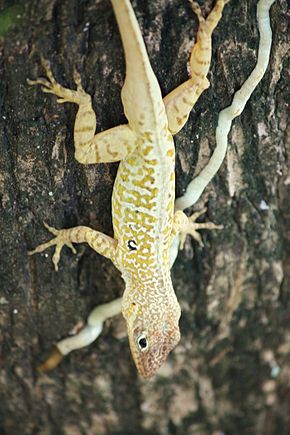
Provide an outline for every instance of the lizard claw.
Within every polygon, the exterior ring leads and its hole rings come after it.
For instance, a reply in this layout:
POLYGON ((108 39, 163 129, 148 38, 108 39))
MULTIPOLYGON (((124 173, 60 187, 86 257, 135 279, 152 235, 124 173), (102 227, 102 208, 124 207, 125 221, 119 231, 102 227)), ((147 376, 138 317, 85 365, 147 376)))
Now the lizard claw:
POLYGON ((80 86, 82 89, 81 80, 81 76, 77 69, 75 68, 74 67, 73 75, 74 81, 78 88, 80 86))
POLYGON ((42 86, 42 91, 48 93, 55 93, 55 89, 59 86, 56 81, 51 69, 50 62, 43 57, 41 55, 41 63, 45 71, 46 75, 47 78, 38 78, 34 80, 27 79, 27 83, 30 85, 38 85, 38 84, 42 86))
POLYGON ((88 96, 85 91, 82 85, 81 76, 77 69, 75 68, 74 67, 73 75, 74 81, 77 87, 77 93, 83 96, 81 97, 83 98, 88 98, 88 96))
POLYGON ((196 1, 190 0, 189 1, 189 2, 191 6, 193 12, 194 12, 198 19, 199 23, 205 22, 205 18, 203 17, 202 12, 200 6, 196 1))
POLYGON ((55 237, 49 241, 38 246, 33 250, 28 252, 29 255, 33 255, 36 253, 40 253, 44 251, 51 246, 55 246, 55 251, 53 255, 52 260, 54 265, 55 271, 58 271, 58 265, 62 248, 65 244, 69 248, 70 248, 73 253, 76 254, 76 250, 71 242, 67 240, 66 233, 67 229, 58 230, 44 222, 45 228, 56 237, 55 237))
POLYGON ((43 224, 47 230, 53 234, 53 235, 57 236, 60 232, 62 230, 57 230, 57 229, 49 225, 45 222, 43 222, 43 224))
POLYGON ((27 83, 30 85, 36 85, 38 84, 42 86, 42 89, 45 89, 49 87, 50 85, 49 81, 43 78, 39 78, 35 80, 27 79, 27 83))
POLYGON ((86 95, 81 85, 80 79, 80 75, 78 74, 74 77, 78 87, 77 91, 66 88, 59 84, 56 80, 52 72, 50 62, 41 56, 41 63, 45 71, 46 78, 38 78, 34 80, 27 79, 27 83, 30 85, 41 85, 42 92, 54 94, 58 97, 57 102, 62 103, 70 102, 79 104, 79 101, 83 98, 83 94, 86 95))

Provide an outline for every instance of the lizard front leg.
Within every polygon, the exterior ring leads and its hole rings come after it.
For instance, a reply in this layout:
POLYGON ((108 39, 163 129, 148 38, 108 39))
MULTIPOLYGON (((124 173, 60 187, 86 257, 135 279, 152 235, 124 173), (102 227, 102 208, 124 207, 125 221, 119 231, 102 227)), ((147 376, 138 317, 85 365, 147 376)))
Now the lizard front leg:
POLYGON ((212 48, 212 40, 211 42, 212 33, 221 18, 223 9, 228 0, 217 0, 216 4, 206 19, 202 16, 200 7, 195 1, 189 0, 193 10, 197 16, 199 23, 199 27, 195 44, 192 50, 190 58, 190 79, 185 82, 172 91, 163 99, 166 109, 170 133, 175 134, 181 130, 187 120, 192 109, 202 92, 209 87, 209 82, 207 78, 211 60, 212 48))
POLYGON ((128 125, 122 125, 112 128, 100 133, 95 134, 96 128, 96 116, 92 106, 91 96, 85 92, 82 86, 80 76, 78 72, 74 71, 74 80, 78 89, 73 90, 63 87, 55 80, 48 61, 42 59, 42 65, 45 70, 47 78, 39 78, 35 80, 28 80, 29 85, 41 85, 42 89, 45 93, 52 93, 58 97, 57 101, 60 103, 70 102, 79 105, 75 121, 74 131, 75 157, 77 161, 84 164, 88 164, 120 161, 133 151, 137 143, 137 137, 128 125))
POLYGON ((116 256, 117 240, 114 239, 102 233, 85 226, 80 226, 68 229, 58 230, 44 223, 45 227, 56 237, 45 243, 40 245, 33 250, 29 252, 29 255, 42 252, 51 246, 55 246, 55 251, 53 257, 54 266, 56 271, 58 270, 58 264, 62 247, 66 245, 75 253, 76 252, 72 244, 73 243, 87 243, 98 253, 112 260, 112 261, 116 266, 116 256))
MULTIPOLYGON (((87 227, 82 226, 66 229, 58 230, 45 224, 45 227, 55 236, 52 240, 40 245, 33 250, 29 252, 29 255, 42 252, 51 246, 55 246, 55 251, 53 257, 54 266, 56 271, 58 270, 58 264, 62 247, 66 245, 75 253, 75 249, 72 244, 86 242, 98 253, 112 260, 116 267, 118 267, 116 260, 117 241, 111 237, 87 227)), ((102 331, 103 323, 105 320, 117 314, 121 311, 121 298, 110 303, 101 305, 93 310, 89 317, 86 325, 79 333, 72 337, 67 338, 58 342, 50 355, 38 368, 39 371, 47 371, 52 369, 59 364, 64 356, 73 350, 81 348, 90 344, 99 336, 102 331)))

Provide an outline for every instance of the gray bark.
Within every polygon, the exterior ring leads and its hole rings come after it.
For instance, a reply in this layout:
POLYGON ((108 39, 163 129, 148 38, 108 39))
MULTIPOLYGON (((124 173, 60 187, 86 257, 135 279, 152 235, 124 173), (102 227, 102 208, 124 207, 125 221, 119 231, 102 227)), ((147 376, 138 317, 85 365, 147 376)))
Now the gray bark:
MULTIPOLYGON (((121 317, 106 324, 103 334, 94 345, 70 355, 52 373, 39 375, 34 368, 49 352, 53 343, 68 334, 77 323, 85 319, 94 306, 120 296, 123 290, 123 281, 111 263, 84 246, 78 246, 76 256, 64 248, 58 274, 53 271, 51 252, 28 258, 27 251, 50 237, 42 224, 43 220, 58 228, 86 224, 112 236, 110 199, 117 164, 84 166, 75 162, 72 133, 76 108, 71 105, 58 105, 55 98, 27 85, 26 79, 41 75, 40 54, 51 60, 57 79, 67 86, 73 87, 72 72, 75 65, 81 72, 86 89, 93 95, 100 131, 125 122, 120 93, 125 70, 121 42, 109 0, 29 0, 12 6, 8 0, 0 0, 0 73, 0 326, 1 330, 0 387, 0 433, 9 435, 42 434, 199 434, 288 434, 290 425, 290 366, 289 199, 288 151, 289 61, 287 54, 287 0, 277 0, 272 9, 273 46, 269 69, 240 117, 234 121, 227 159, 195 208, 208 207, 207 219, 224 225, 224 230, 203 232, 204 249, 188 240, 172 271, 174 286, 183 311, 181 321, 182 340, 158 375, 151 381, 140 380, 131 359, 124 323, 121 317)), ((211 86, 198 101, 185 128, 176 137, 177 161, 177 196, 181 195, 188 183, 204 164, 215 145, 214 133, 219 111, 230 104, 232 96, 255 65, 258 40, 255 0, 231 0, 213 37, 213 59, 209 76, 211 86)), ((133 4, 145 39, 152 64, 165 94, 187 78, 186 64, 197 23, 187 1, 160 0, 150 1, 134 0, 133 4)), ((214 2, 205 0, 202 7, 207 13, 214 2)))

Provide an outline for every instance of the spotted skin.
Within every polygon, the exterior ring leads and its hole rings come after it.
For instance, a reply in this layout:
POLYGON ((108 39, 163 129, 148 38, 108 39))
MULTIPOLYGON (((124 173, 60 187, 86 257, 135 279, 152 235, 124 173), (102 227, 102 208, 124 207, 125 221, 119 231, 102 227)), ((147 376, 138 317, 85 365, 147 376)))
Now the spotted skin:
POLYGON ((59 230, 46 226, 56 236, 52 240, 37 247, 31 253, 41 252, 50 246, 56 245, 53 261, 57 269, 62 246, 66 244, 73 250, 72 243, 86 242, 97 252, 111 259, 120 271, 125 282, 125 289, 122 301, 122 312, 126 320, 131 351, 139 373, 146 378, 153 376, 180 339, 179 325, 180 308, 172 286, 170 274, 169 251, 173 238, 181 232, 190 231, 188 218, 180 211, 174 214, 175 186, 175 153, 173 137, 184 125, 197 98, 209 84, 207 78, 211 56, 211 35, 220 18, 226 0, 217 0, 215 7, 205 21, 196 2, 191 2, 200 24, 196 43, 192 51, 190 61, 191 78, 162 99, 158 82, 151 67, 138 24, 129 0, 111 0, 121 35, 126 61, 126 77, 121 96, 128 123, 95 135, 96 117, 92 107, 91 97, 83 90, 79 73, 73 74, 77 90, 67 89, 56 82, 48 62, 41 60, 47 77, 28 82, 41 85, 44 92, 55 94, 59 103, 70 102, 78 105, 74 131, 75 157, 80 163, 88 164, 102 162, 120 161, 112 197, 112 210, 114 234, 114 239, 86 227, 59 230))

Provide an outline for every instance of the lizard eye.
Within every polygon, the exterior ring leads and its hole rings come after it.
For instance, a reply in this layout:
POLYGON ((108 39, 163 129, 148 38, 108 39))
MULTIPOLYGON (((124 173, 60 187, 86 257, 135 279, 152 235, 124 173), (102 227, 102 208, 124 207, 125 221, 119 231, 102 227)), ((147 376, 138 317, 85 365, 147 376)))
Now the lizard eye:
POLYGON ((137 250, 137 246, 135 241, 133 240, 129 240, 128 242, 128 246, 130 250, 137 250))
POLYGON ((142 352, 146 351, 148 348, 148 342, 146 336, 143 334, 138 337, 137 341, 139 348, 141 351, 142 352))

